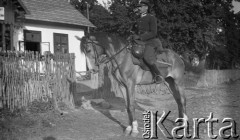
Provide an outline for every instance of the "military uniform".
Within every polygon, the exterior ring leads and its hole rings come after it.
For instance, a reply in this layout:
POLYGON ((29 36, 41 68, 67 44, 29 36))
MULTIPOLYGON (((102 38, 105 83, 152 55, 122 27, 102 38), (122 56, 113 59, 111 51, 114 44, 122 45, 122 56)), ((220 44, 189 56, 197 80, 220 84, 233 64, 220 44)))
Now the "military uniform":
POLYGON ((137 34, 139 35, 140 39, 141 40, 145 42, 144 59, 149 65, 153 65, 156 61, 156 50, 163 50, 161 42, 157 37, 157 20, 154 16, 150 14, 147 14, 143 16, 137 21, 137 26, 138 30, 137 34))
POLYGON ((143 58, 148 65, 148 66, 150 69, 156 83, 160 83, 164 81, 164 79, 159 70, 158 71, 157 63, 156 50, 162 51, 163 50, 161 42, 157 37, 157 19, 152 15, 148 13, 150 10, 150 9, 152 6, 149 0, 141 0, 138 6, 138 9, 140 6, 141 17, 137 22, 136 27, 134 27, 135 31, 135 32, 137 35, 135 39, 139 39, 144 42, 145 42, 145 47, 144 51, 143 58), (148 6, 148 9, 146 9, 145 8, 145 6, 148 6), (148 11, 146 12, 145 10, 146 10, 148 11))

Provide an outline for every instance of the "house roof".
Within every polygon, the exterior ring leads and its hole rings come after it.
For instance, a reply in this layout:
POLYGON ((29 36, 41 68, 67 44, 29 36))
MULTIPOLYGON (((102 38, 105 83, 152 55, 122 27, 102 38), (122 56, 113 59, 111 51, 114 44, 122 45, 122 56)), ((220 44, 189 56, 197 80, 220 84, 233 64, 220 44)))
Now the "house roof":
POLYGON ((96 27, 85 17, 76 9, 66 0, 21 0, 30 13, 31 14, 26 14, 25 17, 26 19, 42 21, 53 22, 58 23, 62 23, 76 25, 92 27, 96 27))
POLYGON ((23 3, 22 2, 21 0, 14 0, 20 5, 16 7, 18 8, 17 9, 21 8, 20 9, 22 8, 23 10, 26 14, 30 14, 30 13, 23 3))

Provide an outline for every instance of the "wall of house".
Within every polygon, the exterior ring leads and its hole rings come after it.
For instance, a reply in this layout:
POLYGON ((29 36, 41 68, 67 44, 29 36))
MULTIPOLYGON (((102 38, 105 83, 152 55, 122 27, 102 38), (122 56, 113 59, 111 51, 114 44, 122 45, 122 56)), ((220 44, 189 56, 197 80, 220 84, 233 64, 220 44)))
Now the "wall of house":
MULTIPOLYGON (((24 41, 24 33, 23 31, 24 29, 36 31, 41 31, 41 38, 42 42, 49 42, 50 44, 50 49, 51 53, 54 53, 53 34, 56 33, 64 34, 68 34, 68 41, 69 49, 69 53, 75 53, 75 63, 76 71, 86 71, 86 58, 84 54, 80 50, 80 40, 76 38, 78 37, 80 38, 85 35, 83 29, 80 29, 66 28, 58 26, 42 25, 29 24, 25 24, 23 28, 18 30, 18 39, 15 40, 24 41)), ((16 49, 19 50, 19 44, 18 42, 14 42, 17 47, 16 49)))

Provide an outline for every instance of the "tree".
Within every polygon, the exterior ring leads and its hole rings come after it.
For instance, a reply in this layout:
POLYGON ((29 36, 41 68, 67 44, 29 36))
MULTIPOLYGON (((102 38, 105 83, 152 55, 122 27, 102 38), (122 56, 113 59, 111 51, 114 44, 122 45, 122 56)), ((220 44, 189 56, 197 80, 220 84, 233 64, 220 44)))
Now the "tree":
POLYGON ((82 1, 76 0, 70 0, 70 3, 86 17, 88 17, 87 12, 89 12, 89 19, 97 28, 90 29, 93 31, 100 31, 104 30, 107 25, 108 25, 111 20, 111 16, 108 10, 106 9, 97 2, 97 0, 80 0, 82 1), (86 7, 89 6, 88 8, 86 7), (88 10, 90 11, 87 11, 88 10))
MULTIPOLYGON (((180 54, 187 52, 191 52, 191 54, 197 55, 200 59, 208 54, 211 59, 207 61, 209 68, 231 68, 235 63, 239 61, 239 25, 239 16, 237 16, 231 11, 232 7, 232 0, 211 0, 213 1, 205 0, 153 0, 154 7, 152 11, 156 16, 158 20, 158 36, 163 43, 163 47, 172 49, 180 54)), ((133 11, 139 0, 112 0, 109 9, 106 9, 100 5, 94 0, 83 0, 80 2, 77 0, 71 0, 75 7, 85 14, 86 12, 86 6, 85 1, 87 1, 90 5, 90 21, 98 27, 91 31, 101 31, 118 34, 121 36, 126 37, 130 35, 129 29, 136 20, 137 16, 133 11)))
POLYGON ((117 33, 121 36, 126 38, 127 37, 130 35, 130 29, 136 19, 136 15, 133 11, 134 8, 137 3, 137 0, 133 1, 135 0, 112 0, 111 5, 109 8, 110 12, 114 22, 113 22, 112 26, 113 25, 110 31, 112 33, 117 33))
POLYGON ((214 47, 210 52, 209 60, 212 61, 212 65, 211 62, 209 68, 228 69, 234 68, 236 64, 239 60, 239 50, 240 45, 239 38, 240 40, 239 31, 239 26, 238 22, 239 18, 236 14, 233 13, 232 8, 232 0, 228 0, 226 1, 220 1, 217 3, 218 5, 215 9, 215 13, 218 25, 218 30, 215 36, 216 40, 218 40, 218 44, 217 42, 214 47))
POLYGON ((238 54, 236 50, 239 50, 239 30, 235 30, 237 29, 236 23, 238 18, 233 14, 232 7, 232 0, 214 0, 210 1, 206 0, 163 0, 159 1, 154 1, 154 11, 156 15, 159 20, 159 37, 161 37, 165 47, 170 48, 176 51, 181 54, 187 51, 193 52, 193 53, 198 55, 200 58, 205 56, 208 52, 210 54, 210 58, 216 62, 210 62, 216 64, 217 61, 220 68, 230 68, 229 63, 231 64, 232 60, 236 59, 238 54))

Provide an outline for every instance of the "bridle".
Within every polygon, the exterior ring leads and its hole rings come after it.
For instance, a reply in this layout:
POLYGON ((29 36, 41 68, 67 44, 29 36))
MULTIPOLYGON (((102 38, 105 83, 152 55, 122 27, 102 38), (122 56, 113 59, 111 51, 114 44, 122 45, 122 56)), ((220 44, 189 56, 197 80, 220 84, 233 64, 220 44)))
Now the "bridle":
POLYGON ((92 40, 89 38, 87 42, 88 43, 86 44, 91 43, 92 47, 93 47, 94 53, 96 57, 95 58, 95 65, 98 66, 102 64, 105 64, 113 60, 113 58, 116 62, 116 59, 115 59, 117 55, 123 51, 125 49, 130 47, 132 45, 129 43, 119 50, 113 55, 109 55, 110 53, 105 52, 105 55, 108 55, 106 56, 104 56, 104 58, 100 60, 100 57, 97 51, 96 46, 98 46, 104 48, 104 46, 98 43, 97 43, 93 40, 92 40))
POLYGON ((97 57, 94 57, 95 61, 95 65, 99 66, 101 62, 100 62, 99 58, 99 54, 98 53, 95 45, 96 45, 95 41, 90 39, 88 39, 86 43, 86 46, 89 42, 93 47, 94 55, 97 57))

